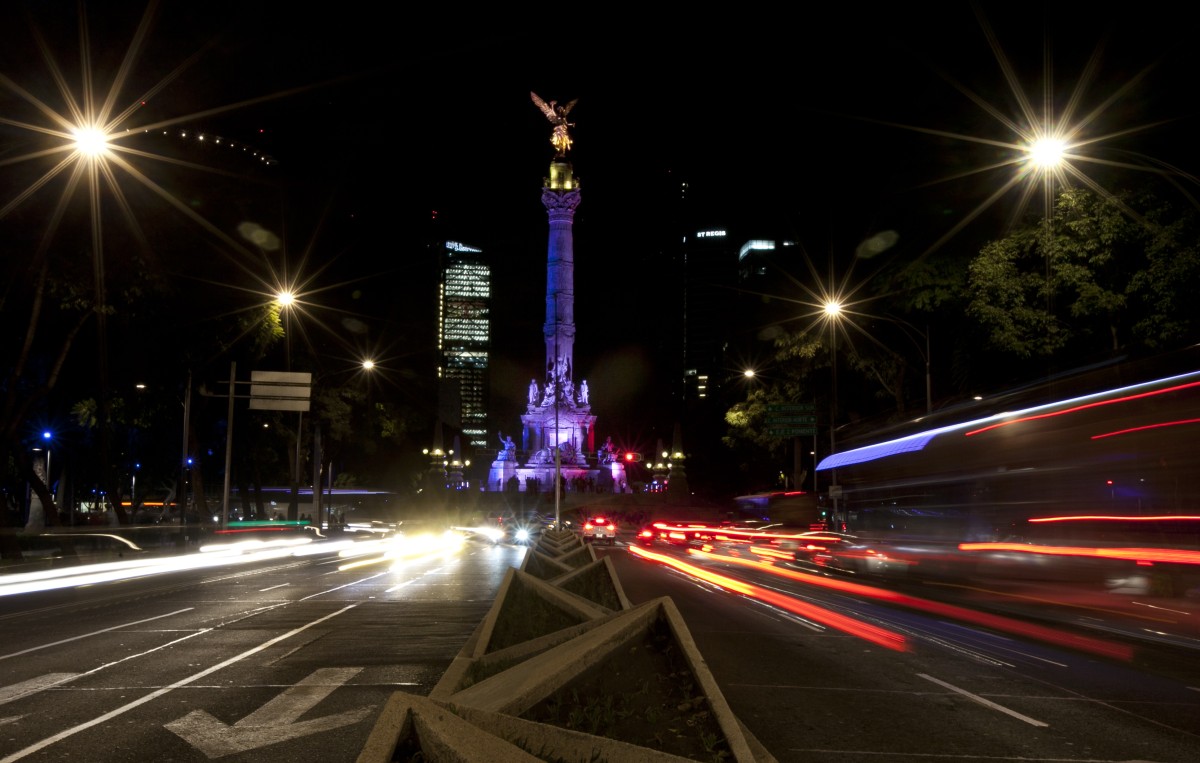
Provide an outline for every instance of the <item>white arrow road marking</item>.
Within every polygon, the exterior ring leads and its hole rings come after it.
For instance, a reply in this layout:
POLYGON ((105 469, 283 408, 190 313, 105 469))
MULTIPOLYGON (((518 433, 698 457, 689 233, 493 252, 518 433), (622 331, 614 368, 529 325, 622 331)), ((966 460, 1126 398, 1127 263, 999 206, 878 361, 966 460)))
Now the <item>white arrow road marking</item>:
POLYGON ((0 704, 16 700, 43 690, 50 687, 70 681, 78 675, 74 673, 50 673, 26 681, 8 686, 0 687, 0 704))
POLYGON ((296 723, 296 719, 320 702, 336 689, 359 673, 364 668, 321 668, 230 727, 203 710, 197 710, 164 726, 212 759, 269 745, 306 735, 330 730, 361 721, 374 709, 373 705, 333 715, 296 723))
POLYGON ((158 689, 146 695, 99 716, 53 735, 23 749, 0 759, 0 763, 12 763, 83 731, 99 725, 163 696, 177 689, 191 684, 207 676, 256 654, 309 629, 347 612, 358 606, 358 603, 349 605, 266 641, 246 651, 172 684, 158 689))

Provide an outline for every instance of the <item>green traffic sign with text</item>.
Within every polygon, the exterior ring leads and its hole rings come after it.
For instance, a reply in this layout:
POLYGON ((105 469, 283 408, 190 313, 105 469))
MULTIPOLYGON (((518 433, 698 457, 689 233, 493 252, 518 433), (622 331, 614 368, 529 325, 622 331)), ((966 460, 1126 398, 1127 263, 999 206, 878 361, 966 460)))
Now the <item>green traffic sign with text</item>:
POLYGON ((815 413, 808 415, 767 415, 766 420, 768 426, 813 425, 817 423, 815 413))
POLYGON ((811 413, 815 412, 815 404, 809 404, 799 403, 797 404, 771 403, 766 406, 768 413, 811 413))
POLYGON ((768 436, 783 437, 815 436, 817 432, 816 427, 787 427, 783 428, 768 428, 767 432, 768 436))

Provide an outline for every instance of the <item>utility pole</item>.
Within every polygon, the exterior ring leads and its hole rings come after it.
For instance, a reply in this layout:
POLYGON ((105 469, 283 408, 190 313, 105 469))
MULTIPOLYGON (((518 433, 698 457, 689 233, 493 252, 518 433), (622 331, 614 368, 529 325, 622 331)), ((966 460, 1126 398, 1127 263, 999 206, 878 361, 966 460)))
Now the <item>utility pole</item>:
POLYGON ((231 464, 233 433, 233 423, 236 376, 236 362, 231 360, 231 365, 228 390, 227 433, 226 444, 221 529, 228 528, 230 502, 231 482, 231 464))
POLYGON ((180 536, 182 540, 182 545, 186 548, 189 540, 187 528, 186 509, 186 500, 188 461, 190 416, 192 379, 192 373, 189 369, 183 403, 182 449, 180 467, 179 487, 177 497, 177 501, 180 508, 180 536))

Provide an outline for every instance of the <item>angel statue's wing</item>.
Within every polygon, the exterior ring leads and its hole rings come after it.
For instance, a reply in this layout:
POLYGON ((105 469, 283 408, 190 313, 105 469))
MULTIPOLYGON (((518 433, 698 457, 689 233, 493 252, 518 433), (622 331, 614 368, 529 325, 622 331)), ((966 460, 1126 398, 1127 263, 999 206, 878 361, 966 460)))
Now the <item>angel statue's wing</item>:
POLYGON ((544 101, 535 93, 531 91, 531 97, 534 104, 552 121, 556 119, 557 117, 553 108, 544 101))
POLYGON ((560 108, 559 112, 559 116, 564 117, 568 114, 577 102, 578 98, 572 100, 564 106, 560 108))

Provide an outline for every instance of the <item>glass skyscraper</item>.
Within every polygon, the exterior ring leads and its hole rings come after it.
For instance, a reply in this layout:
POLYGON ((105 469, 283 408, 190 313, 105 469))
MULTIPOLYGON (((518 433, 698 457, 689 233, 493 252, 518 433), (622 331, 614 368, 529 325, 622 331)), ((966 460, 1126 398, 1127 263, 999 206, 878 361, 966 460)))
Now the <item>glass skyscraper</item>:
POLYGON ((456 241, 445 241, 439 287, 438 341, 439 361, 438 373, 441 387, 447 394, 458 396, 457 405, 450 404, 461 414, 459 423, 465 443, 475 450, 490 448, 487 429, 489 385, 491 270, 481 250, 456 241))

